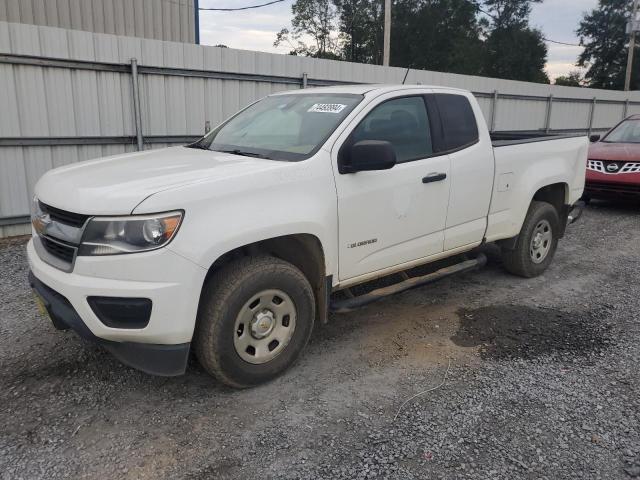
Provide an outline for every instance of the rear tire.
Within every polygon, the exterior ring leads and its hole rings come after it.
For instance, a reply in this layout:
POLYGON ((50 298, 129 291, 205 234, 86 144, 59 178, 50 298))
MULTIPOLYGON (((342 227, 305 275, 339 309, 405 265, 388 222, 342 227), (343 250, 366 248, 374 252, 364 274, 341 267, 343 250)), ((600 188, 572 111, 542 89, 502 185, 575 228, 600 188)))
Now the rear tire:
POLYGON ((236 388, 246 388, 269 381, 281 374, 296 361, 309 340, 313 327, 315 315, 315 305, 312 287, 302 272, 290 263, 273 257, 246 257, 232 262, 214 273, 203 288, 194 338, 195 353, 204 369, 223 383, 236 388))
POLYGON ((548 268, 556 251, 560 229, 560 220, 557 210, 549 203, 537 201, 532 201, 514 249, 503 249, 502 254, 504 266, 510 273, 527 278, 539 276, 548 268))

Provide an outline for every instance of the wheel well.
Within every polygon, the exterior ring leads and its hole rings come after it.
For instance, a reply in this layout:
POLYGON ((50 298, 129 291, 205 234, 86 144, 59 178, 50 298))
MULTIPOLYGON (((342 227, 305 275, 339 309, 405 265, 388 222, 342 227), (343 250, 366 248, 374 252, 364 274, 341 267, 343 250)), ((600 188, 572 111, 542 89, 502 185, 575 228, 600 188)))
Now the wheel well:
MULTIPOLYGON (((556 210, 560 219, 560 228, 559 237, 563 238, 565 231, 570 208, 567 204, 568 198, 568 185, 564 183, 556 183, 540 188, 534 195, 532 201, 542 201, 551 204, 556 210)), ((502 248, 509 250, 515 249, 519 236, 519 234, 514 237, 502 240, 496 243, 502 248)))
POLYGON ((319 321, 326 323, 328 316, 328 299, 329 290, 326 279, 325 259, 322 245, 318 238, 310 234, 294 234, 267 239, 236 248, 224 254, 215 261, 208 271, 205 281, 205 284, 212 274, 231 261, 246 256, 269 255, 279 258, 296 266, 308 279, 314 291, 316 302, 316 316, 319 321))
POLYGON ((565 206, 567 199, 567 185, 563 183, 558 183, 543 187, 534 194, 533 200, 547 202, 554 206, 561 216, 563 208, 565 206))
POLYGON ((560 221, 560 238, 564 235, 569 212, 568 199, 568 185, 564 183, 556 183, 541 188, 534 194, 533 201, 542 201, 551 204, 557 211, 560 221))

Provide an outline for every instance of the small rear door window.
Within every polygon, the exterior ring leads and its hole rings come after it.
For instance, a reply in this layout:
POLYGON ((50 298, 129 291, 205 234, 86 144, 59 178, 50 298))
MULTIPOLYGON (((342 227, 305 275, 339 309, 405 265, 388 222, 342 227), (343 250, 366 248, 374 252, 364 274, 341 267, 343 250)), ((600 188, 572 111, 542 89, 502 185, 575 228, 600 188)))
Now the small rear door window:
POLYGON ((477 123, 470 102, 465 96, 453 94, 436 94, 435 96, 442 122, 447 150, 456 150, 464 148, 477 142, 479 138, 477 123))

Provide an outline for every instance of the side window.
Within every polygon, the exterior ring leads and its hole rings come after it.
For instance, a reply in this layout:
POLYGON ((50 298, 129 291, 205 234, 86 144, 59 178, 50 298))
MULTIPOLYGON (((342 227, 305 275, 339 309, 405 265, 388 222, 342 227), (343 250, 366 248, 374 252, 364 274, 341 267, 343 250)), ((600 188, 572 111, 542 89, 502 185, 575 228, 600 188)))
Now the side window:
POLYGON ((447 151, 468 146, 478 141, 479 137, 477 123, 471 105, 465 96, 452 94, 436 94, 435 96, 441 118, 446 144, 447 151))
POLYGON ((423 97, 405 97, 384 102, 373 109, 354 130, 351 137, 353 143, 364 140, 378 140, 390 142, 394 148, 398 162, 405 162, 430 156, 433 152, 429 121, 423 97))

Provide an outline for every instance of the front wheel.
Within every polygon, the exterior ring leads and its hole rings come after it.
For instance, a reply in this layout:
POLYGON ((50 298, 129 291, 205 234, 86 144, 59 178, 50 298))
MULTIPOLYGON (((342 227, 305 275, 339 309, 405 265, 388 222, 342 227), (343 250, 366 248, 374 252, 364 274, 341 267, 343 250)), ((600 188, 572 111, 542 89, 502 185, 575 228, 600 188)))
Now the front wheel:
POLYGON ((551 262, 555 253, 559 237, 560 221, 557 210, 549 203, 538 201, 533 201, 528 212, 514 249, 505 249, 502 253, 503 261, 506 269, 513 274, 528 278, 540 275, 547 269, 551 262))
POLYGON ((273 379, 293 364, 307 344, 313 328, 315 309, 313 290, 306 277, 293 265, 276 257, 247 257, 233 262, 212 275, 203 289, 194 339, 195 352, 202 366, 211 374, 223 383, 238 388, 250 387, 273 379))

